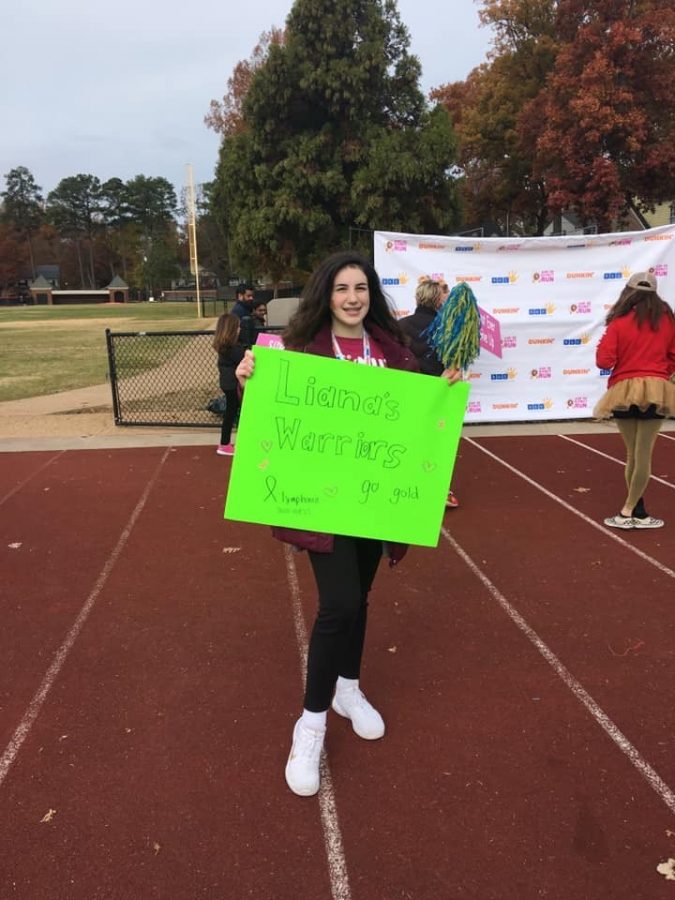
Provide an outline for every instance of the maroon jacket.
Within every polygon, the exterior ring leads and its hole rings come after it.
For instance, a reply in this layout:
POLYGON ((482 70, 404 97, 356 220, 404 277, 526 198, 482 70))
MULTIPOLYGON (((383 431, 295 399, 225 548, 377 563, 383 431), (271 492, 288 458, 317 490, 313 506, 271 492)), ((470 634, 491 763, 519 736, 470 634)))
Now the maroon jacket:
MULTIPOLYGON (((419 372, 419 364, 410 349, 397 342, 394 338, 374 324, 369 324, 367 330, 384 354, 388 367, 415 372, 419 372)), ((294 529, 285 527, 272 526, 273 536, 300 549, 321 553, 329 553, 333 551, 334 536, 331 534, 294 529)), ((306 346, 302 352, 333 358, 334 354, 332 343, 330 324, 325 324, 315 336, 312 342, 306 346)), ((389 558, 389 563, 391 567, 399 562, 406 554, 409 545, 384 541, 385 553, 389 558)))

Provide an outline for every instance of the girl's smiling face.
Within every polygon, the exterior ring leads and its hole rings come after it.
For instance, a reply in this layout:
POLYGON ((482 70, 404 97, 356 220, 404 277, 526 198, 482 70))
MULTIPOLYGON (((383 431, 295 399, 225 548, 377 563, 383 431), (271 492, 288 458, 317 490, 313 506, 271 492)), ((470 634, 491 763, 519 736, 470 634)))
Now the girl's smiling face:
POLYGON ((370 302, 368 280, 362 269, 356 266, 348 266, 338 271, 334 280, 331 294, 330 305, 333 332, 339 337, 361 337, 363 333, 363 322, 369 310, 370 302))

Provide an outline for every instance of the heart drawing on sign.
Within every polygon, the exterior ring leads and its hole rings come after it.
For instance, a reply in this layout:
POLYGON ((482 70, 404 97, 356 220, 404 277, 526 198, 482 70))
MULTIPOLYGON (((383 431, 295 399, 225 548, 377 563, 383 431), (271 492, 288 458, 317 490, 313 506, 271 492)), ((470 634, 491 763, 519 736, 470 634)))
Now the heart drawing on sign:
POLYGON ((430 460, 426 460, 422 462, 422 467, 425 472, 430 473, 434 471, 437 467, 437 465, 434 461, 430 460))
POLYGON ((260 445, 262 449, 266 452, 270 451, 272 447, 272 442, 268 440, 263 440, 260 445))
POLYGON ((338 491, 337 486, 331 485, 324 487, 324 492, 327 497, 331 498, 336 496, 338 491))

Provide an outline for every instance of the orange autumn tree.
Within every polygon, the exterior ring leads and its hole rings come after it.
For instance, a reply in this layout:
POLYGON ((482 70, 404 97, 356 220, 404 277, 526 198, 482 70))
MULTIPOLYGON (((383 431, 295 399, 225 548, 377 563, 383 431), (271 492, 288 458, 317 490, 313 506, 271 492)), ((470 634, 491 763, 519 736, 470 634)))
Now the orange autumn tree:
POLYGON ((546 188, 541 180, 533 177, 534 146, 529 135, 524 139, 520 126, 521 112, 538 96, 555 59, 555 3, 551 0, 491 0, 484 3, 480 14, 483 24, 493 27, 493 48, 489 62, 473 70, 465 81, 441 86, 432 92, 432 98, 442 103, 450 113, 460 141, 460 165, 463 169, 462 196, 466 225, 491 220, 498 223, 505 233, 542 233, 548 217, 546 188))
POLYGON ((211 100, 209 111, 204 119, 205 125, 224 137, 229 137, 239 133, 245 128, 242 108, 244 99, 247 95, 254 75, 267 58, 271 46, 283 44, 284 38, 284 30, 273 26, 269 31, 263 32, 250 57, 237 63, 227 83, 227 90, 221 101, 211 100))
POLYGON ((465 81, 443 86, 431 93, 450 111, 460 140, 460 162, 465 174, 462 190, 467 225, 493 218, 509 233, 540 234, 553 213, 573 209, 584 223, 596 223, 602 231, 615 227, 632 204, 645 207, 675 197, 675 91, 675 8, 671 0, 482 0, 481 19, 495 33, 489 62, 473 71, 465 81))
POLYGON ((552 212, 573 208, 584 223, 594 222, 602 232, 610 230, 624 217, 631 205, 648 205, 675 198, 675 8, 671 0, 597 0, 591 4, 582 0, 559 0, 557 20, 562 45, 537 107, 532 106, 523 117, 533 135, 537 131, 534 173, 546 183, 552 212))

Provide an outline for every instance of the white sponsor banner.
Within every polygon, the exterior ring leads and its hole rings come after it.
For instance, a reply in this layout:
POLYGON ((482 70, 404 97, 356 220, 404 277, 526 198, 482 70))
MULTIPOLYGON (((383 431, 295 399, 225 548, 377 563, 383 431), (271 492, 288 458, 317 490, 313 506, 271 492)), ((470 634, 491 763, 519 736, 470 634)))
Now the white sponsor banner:
POLYGON ((414 312, 415 290, 421 277, 447 281, 450 287, 465 280, 472 287, 479 305, 500 322, 502 359, 484 351, 466 374, 471 386, 466 422, 485 422, 588 418, 605 389, 608 372, 595 368, 595 349, 604 329, 604 318, 634 271, 651 271, 658 277, 659 295, 673 306, 675 298, 675 225, 637 232, 536 238, 493 238, 477 239, 378 232, 374 234, 375 266, 399 318, 414 312))

